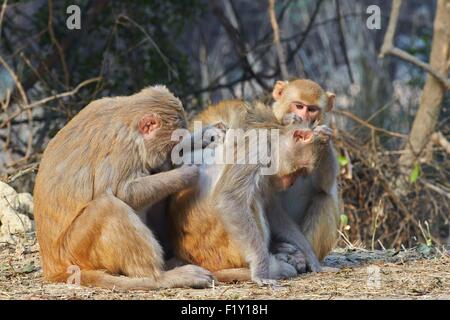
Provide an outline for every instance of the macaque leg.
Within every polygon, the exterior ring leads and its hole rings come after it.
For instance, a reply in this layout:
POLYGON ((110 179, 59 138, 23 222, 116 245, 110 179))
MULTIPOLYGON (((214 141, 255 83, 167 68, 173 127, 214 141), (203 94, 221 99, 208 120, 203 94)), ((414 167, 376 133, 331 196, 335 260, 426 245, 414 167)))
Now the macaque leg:
MULTIPOLYGON (((310 243, 294 221, 289 216, 283 209, 280 204, 279 201, 275 200, 272 206, 272 210, 269 210, 268 217, 272 232, 273 241, 275 242, 275 247, 280 246, 281 243, 286 243, 292 245, 303 254, 306 260, 306 263, 310 270, 314 272, 321 272, 321 266, 319 261, 316 256, 310 243)), ((304 266, 302 266, 301 254, 296 260, 294 265, 299 273, 304 272, 304 266)), ((290 254, 294 254, 292 251, 290 254)))
POLYGON ((162 250, 152 233, 139 219, 131 207, 110 194, 101 198, 92 201, 75 220, 63 239, 67 254, 63 259, 81 268, 81 284, 99 286, 110 288, 115 287, 127 289, 150 289, 162 287, 207 287, 212 279, 212 275, 204 269, 197 266, 189 265, 164 272, 162 250), (115 276, 110 274, 121 274, 131 278, 115 276), (106 270, 109 274, 99 270, 106 270))
POLYGON ((218 205, 222 212, 228 212, 223 221, 232 238, 242 250, 245 259, 249 265, 251 277, 252 280, 259 284, 268 284, 275 283, 274 279, 288 278, 296 275, 296 271, 288 264, 282 261, 277 260, 274 256, 269 253, 269 249, 262 235, 262 230, 259 230, 258 226, 249 206, 241 205, 236 201, 237 196, 233 194, 229 198, 225 196, 226 191, 221 191, 222 195, 218 201, 218 205))
POLYGON ((311 203, 301 221, 300 222, 301 229, 311 245, 320 262, 325 258, 325 257, 333 248, 337 239, 338 217, 338 211, 337 202, 333 195, 321 193, 317 193, 311 199, 311 203))

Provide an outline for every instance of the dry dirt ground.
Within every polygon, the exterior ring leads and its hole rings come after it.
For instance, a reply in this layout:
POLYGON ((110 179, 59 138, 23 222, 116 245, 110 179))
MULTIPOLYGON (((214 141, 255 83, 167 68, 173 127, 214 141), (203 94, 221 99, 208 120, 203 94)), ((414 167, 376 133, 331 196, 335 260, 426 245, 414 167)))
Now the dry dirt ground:
POLYGON ((278 286, 259 287, 251 283, 221 284, 209 289, 173 289, 127 292, 116 290, 95 289, 63 284, 54 284, 43 282, 37 245, 32 243, 25 244, 21 243, 14 245, 0 243, 0 299, 198 299, 450 299, 450 252, 445 249, 432 249, 424 245, 414 248, 397 252, 392 250, 380 251, 369 251, 361 249, 336 249, 325 261, 326 265, 340 268, 340 272, 334 273, 306 274, 295 279, 280 281, 278 286))

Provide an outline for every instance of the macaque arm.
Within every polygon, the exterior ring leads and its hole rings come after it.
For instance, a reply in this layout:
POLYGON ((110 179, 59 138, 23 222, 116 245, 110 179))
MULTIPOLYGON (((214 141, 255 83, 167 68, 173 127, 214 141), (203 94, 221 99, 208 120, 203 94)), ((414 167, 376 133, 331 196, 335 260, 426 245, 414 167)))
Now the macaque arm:
POLYGON ((336 181, 336 177, 338 173, 338 164, 335 152, 331 141, 327 143, 325 150, 323 150, 322 157, 319 162, 317 167, 311 175, 313 185, 317 191, 323 192, 327 194, 331 194, 333 186, 336 181))
POLYGON ((211 138, 218 140, 223 139, 225 135, 227 128, 225 124, 221 122, 216 122, 218 123, 211 124, 205 127, 202 127, 202 130, 195 130, 196 128, 191 132, 189 137, 186 138, 181 141, 182 147, 185 149, 189 149, 189 146, 193 148, 192 150, 202 149, 206 147, 213 142, 211 138))
POLYGON ((259 230, 246 196, 250 187, 235 188, 235 184, 231 184, 231 181, 224 181, 221 186, 217 186, 214 192, 217 197, 217 206, 219 211, 223 213, 222 218, 224 224, 227 230, 230 234, 230 238, 234 240, 241 251, 250 267, 252 280, 257 282, 265 279, 269 279, 269 271, 270 257, 268 247, 263 238, 261 230, 259 230))
POLYGON ((307 264, 312 272, 321 272, 321 266, 310 244, 297 225, 284 210, 281 206, 279 199, 274 199, 270 209, 267 214, 271 230, 271 234, 274 240, 278 242, 286 242, 298 248, 305 256, 307 264))
POLYGON ((139 210, 145 207, 153 205, 166 197, 187 187, 192 180, 198 175, 198 168, 193 166, 185 166, 183 167, 135 179, 127 184, 117 196, 120 199, 129 205, 135 210, 139 210))

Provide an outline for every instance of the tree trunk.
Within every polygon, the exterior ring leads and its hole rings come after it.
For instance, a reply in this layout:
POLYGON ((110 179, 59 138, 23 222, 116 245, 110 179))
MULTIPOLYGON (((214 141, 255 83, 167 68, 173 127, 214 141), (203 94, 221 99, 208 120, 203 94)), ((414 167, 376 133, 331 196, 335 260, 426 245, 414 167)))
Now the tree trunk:
MULTIPOLYGON (((446 92, 445 86, 429 73, 420 99, 420 104, 409 135, 409 140, 405 147, 405 152, 399 160, 399 164, 404 168, 405 172, 411 168, 423 152, 431 137, 434 132, 440 112, 443 99, 446 92)), ((440 73, 447 76, 450 64, 450 0, 438 0, 436 10, 436 14, 434 22, 434 27, 432 45, 430 57, 430 66, 440 73)))

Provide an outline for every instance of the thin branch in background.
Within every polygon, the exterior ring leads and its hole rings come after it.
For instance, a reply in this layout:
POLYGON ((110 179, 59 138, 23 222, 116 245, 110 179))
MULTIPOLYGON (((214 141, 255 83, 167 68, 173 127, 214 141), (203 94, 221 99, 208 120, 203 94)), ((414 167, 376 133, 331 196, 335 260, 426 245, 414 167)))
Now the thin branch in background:
POLYGON ((145 29, 135 21, 126 15, 122 14, 117 17, 117 21, 119 24, 121 19, 129 21, 132 25, 138 29, 144 34, 146 38, 152 45, 160 56, 162 60, 170 72, 174 75, 177 80, 179 77, 178 73, 175 68, 171 66, 168 57, 165 55, 163 53, 157 44, 145 29))
POLYGON ((423 179, 418 180, 428 188, 444 196, 448 199, 450 200, 450 193, 449 191, 444 189, 444 187, 440 187, 433 184, 423 179))
POLYGON ((7 123, 8 123, 13 119, 23 112, 23 111, 30 110, 38 106, 42 105, 51 101, 65 97, 71 96, 75 94, 83 87, 91 83, 99 81, 103 78, 100 77, 96 77, 96 78, 89 79, 84 81, 79 84, 72 90, 54 95, 32 103, 27 105, 16 112, 3 121, 0 125, 0 129, 5 127, 7 123))
POLYGON ((450 143, 441 132, 436 132, 431 135, 431 140, 435 145, 439 145, 443 148, 446 153, 450 154, 450 143))
POLYGON ((249 61, 247 56, 248 52, 246 47, 240 36, 240 32, 235 28, 226 16, 218 0, 211 0, 210 2, 214 15, 218 18, 232 42, 234 44, 234 48, 240 60, 243 69, 247 73, 265 90, 269 90, 271 89, 254 71, 249 61))
POLYGON ((48 0, 48 30, 51 41, 56 48, 58 53, 63 70, 64 76, 64 83, 66 87, 69 87, 69 73, 65 58, 64 52, 54 33, 53 26, 53 5, 52 0, 48 0))
MULTIPOLYGON (((23 112, 23 107, 29 104, 27 95, 18 77, 11 67, 7 63, 0 55, 0 62, 8 72, 15 83, 16 87, 17 88, 22 99, 23 105, 19 103, 19 108, 21 109, 20 113, 23 112)), ((27 144, 27 149, 25 154, 22 158, 17 161, 19 162, 26 161, 30 156, 32 152, 32 135, 33 131, 32 124, 32 116, 31 111, 27 111, 28 122, 29 130, 29 134, 27 144)))
POLYGON ((19 178, 30 173, 36 172, 38 165, 38 163, 34 163, 24 168, 22 168, 15 173, 6 178, 6 183, 10 184, 19 178))
POLYGON ((314 22, 318 14, 321 5, 323 1, 324 0, 318 0, 308 23, 308 24, 303 32, 302 32, 300 41, 298 43, 288 55, 287 60, 288 63, 291 62, 295 54, 300 50, 307 38, 307 37, 312 29, 313 25, 314 22))
POLYGON ((282 79, 287 80, 289 77, 289 75, 286 63, 285 54, 283 47, 280 42, 280 32, 278 23, 276 18, 275 7, 275 0, 269 0, 269 12, 271 24, 273 31, 273 38, 274 44, 276 48, 282 79))
POLYGON ((360 118, 350 112, 343 110, 334 110, 333 113, 338 115, 342 115, 347 117, 371 129, 375 131, 399 138, 406 139, 408 138, 408 135, 390 131, 382 128, 379 128, 360 118))
MULTIPOLYGON (((90 30, 90 27, 98 16, 98 15, 105 7, 108 3, 108 0, 97 0, 88 3, 93 7, 89 9, 89 7, 81 12, 87 12, 85 18, 83 15, 83 28, 79 31, 72 33, 65 37, 61 44, 61 48, 65 51, 69 53, 72 48, 77 47, 85 34, 90 30)), ((47 66, 54 64, 59 57, 58 53, 53 51, 52 53, 47 55, 44 59, 40 59, 40 62, 36 69, 38 73, 41 77, 49 72, 47 66)), ((23 87, 27 90, 33 87, 39 79, 34 73, 27 77, 23 82, 23 87)))
POLYGON ((346 64, 349 78, 350 81, 353 85, 354 81, 353 74, 351 68, 350 62, 348 56, 348 51, 346 45, 344 31, 344 26, 345 22, 343 18, 341 16, 340 9, 339 0, 335 0, 336 10, 336 15, 338 23, 339 42, 342 49, 344 60, 346 64))
POLYGON ((387 55, 395 56, 413 64, 423 69, 433 75, 437 79, 445 86, 447 90, 450 90, 450 81, 445 75, 441 74, 437 71, 429 64, 421 61, 409 53, 394 46, 394 40, 399 14, 402 3, 402 0, 393 0, 393 2, 388 26, 380 52, 379 57, 383 58, 387 55))
POLYGON ((1 39, 2 31, 2 27, 4 15, 6 11, 7 5, 8 0, 4 0, 4 1, 1 8, 0 15, 0 41, 1 39))

